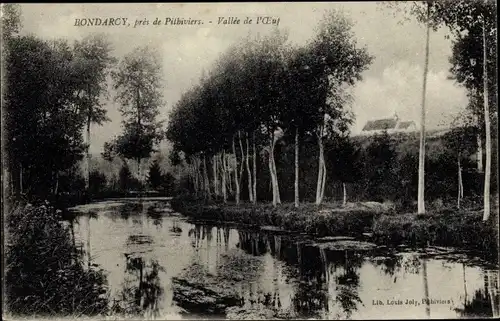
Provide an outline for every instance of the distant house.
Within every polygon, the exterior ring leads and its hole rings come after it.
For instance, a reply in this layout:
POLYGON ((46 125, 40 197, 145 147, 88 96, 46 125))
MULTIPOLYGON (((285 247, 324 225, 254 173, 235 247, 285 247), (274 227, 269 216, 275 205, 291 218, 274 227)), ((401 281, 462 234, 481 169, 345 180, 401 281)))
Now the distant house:
POLYGON ((412 132, 416 131, 416 125, 414 121, 401 121, 396 113, 392 118, 387 118, 369 121, 366 123, 361 132, 361 135, 371 135, 379 133, 386 131, 389 133, 404 132, 412 132))

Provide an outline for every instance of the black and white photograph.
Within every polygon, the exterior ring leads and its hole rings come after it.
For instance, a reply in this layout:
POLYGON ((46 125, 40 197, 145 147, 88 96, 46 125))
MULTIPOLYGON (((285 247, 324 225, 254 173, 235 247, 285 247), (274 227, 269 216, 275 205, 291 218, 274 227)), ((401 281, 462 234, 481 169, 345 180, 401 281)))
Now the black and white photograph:
POLYGON ((424 1, 153 3, 3 3, 1 10, 2 316, 6 320, 273 320, 459 319, 500 317, 499 271, 497 0, 428 0, 424 1))

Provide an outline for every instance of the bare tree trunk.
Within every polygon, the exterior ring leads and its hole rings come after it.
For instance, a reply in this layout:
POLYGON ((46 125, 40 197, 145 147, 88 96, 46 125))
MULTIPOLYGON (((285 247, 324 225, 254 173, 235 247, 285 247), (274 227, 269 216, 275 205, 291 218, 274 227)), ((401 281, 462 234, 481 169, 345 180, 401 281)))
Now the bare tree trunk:
POLYGON ((250 158, 249 151, 250 153, 249 144, 248 133, 246 133, 246 150, 245 163, 247 172, 248 182, 248 189, 249 201, 253 203, 253 193, 252 180, 252 176, 249 163, 249 156, 250 158))
POLYGON ((461 201, 461 200, 463 196, 463 191, 462 176, 462 172, 460 159, 460 155, 459 154, 457 158, 458 172, 458 189, 457 204, 457 208, 460 209, 461 201))
POLYGON ((91 119, 90 110, 87 118, 86 139, 87 146, 85 162, 85 171, 84 175, 85 179, 85 188, 88 192, 90 185, 90 133, 91 119))
POLYGON ((193 157, 192 166, 192 173, 194 180, 194 184, 195 194, 196 198, 198 196, 199 188, 199 179, 197 171, 196 158, 193 157))
POLYGON ((273 139, 272 157, 272 161, 273 169, 275 180, 275 185, 277 201, 278 204, 281 204, 280 191, 279 186, 279 182, 277 174, 277 170, 276 166, 274 150, 275 150, 275 145, 276 141, 274 140, 273 139))
POLYGON ((202 174, 201 165, 201 159, 197 157, 196 160, 196 174, 198 178, 198 186, 200 193, 203 189, 204 191, 204 178, 202 174))
POLYGON ((240 166, 239 177, 239 185, 242 186, 243 182, 243 172, 245 163, 244 160, 245 155, 244 153, 243 146, 241 138, 241 133, 242 132, 238 131, 238 138, 240 150, 241 156, 240 166))
POLYGON ((347 195, 346 186, 345 182, 342 183, 343 189, 343 206, 346 206, 347 202, 347 195))
POLYGON ((324 158, 324 146, 322 143, 322 147, 321 160, 323 168, 323 172, 321 188, 321 192, 320 203, 322 203, 324 198, 325 189, 326 181, 326 164, 324 158))
POLYGON ((58 191, 59 183, 59 174, 56 170, 55 177, 56 183, 55 181, 54 195, 57 195, 58 191))
POLYGON ((425 59, 424 67, 423 88, 422 92, 421 113, 420 135, 419 158, 418 183, 418 198, 417 202, 418 206, 418 214, 425 214, 425 197, 424 199, 425 191, 425 124, 425 114, 426 92, 429 57, 429 49, 430 27, 430 6, 427 2, 427 25, 426 36, 425 59))
POLYGON ((204 177, 205 189, 206 196, 210 201, 212 198, 210 186, 210 182, 209 182, 207 166, 206 157, 207 156, 203 155, 203 175, 204 177))
POLYGON ((324 158, 323 135, 323 125, 320 126, 318 141, 319 152, 318 161, 318 177, 317 181, 316 200, 316 205, 317 205, 321 204, 323 195, 324 182, 325 178, 324 179, 325 173, 324 158))
POLYGON ((294 204, 296 208, 299 207, 299 130, 297 126, 295 129, 295 172, 294 193, 294 204))
MULTIPOLYGON (((482 173, 484 171, 483 164, 483 151, 481 134, 479 132, 477 135, 477 168, 478 172, 482 173)), ((478 127, 480 126, 478 123, 478 127)))
POLYGON ((217 155, 213 155, 212 160, 212 164, 214 188, 214 193, 216 196, 216 197, 220 195, 219 192, 218 174, 217 171, 217 155))
POLYGON ((274 158, 274 148, 275 144, 274 139, 274 132, 272 132, 271 134, 270 132, 269 161, 269 167, 271 178, 271 180, 273 199, 272 203, 274 207, 275 206, 280 203, 279 190, 279 188, 277 180, 277 176, 274 158))
POLYGON ((225 152, 223 149, 222 154, 222 180, 221 184, 223 199, 224 204, 228 203, 227 202, 227 198, 226 179, 226 175, 227 173, 225 152))
POLYGON ((86 216, 87 228, 87 238, 86 242, 87 248, 87 264, 89 269, 90 269, 91 263, 91 243, 90 236, 91 238, 90 223, 90 214, 87 214, 86 216))
POLYGON ((229 194, 232 195, 234 194, 233 187, 233 183, 232 185, 233 180, 232 178, 233 174, 234 174, 232 170, 229 170, 228 166, 229 162, 228 157, 230 156, 226 154, 225 156, 226 160, 226 164, 228 179, 227 181, 228 185, 229 194))
POLYGON ((488 57, 487 56, 486 28, 485 19, 483 16, 483 90, 484 108, 485 130, 486 138, 485 140, 486 158, 484 181, 484 206, 483 221, 488 221, 490 214, 490 190, 491 168, 491 141, 490 124, 489 103, 488 84, 487 61, 488 57))
POLYGON ((235 200, 236 204, 239 204, 240 200, 240 188, 238 174, 238 163, 235 145, 235 140, 233 135, 232 144, 232 151, 234 155, 234 180, 236 192, 235 195, 235 200))
POLYGON ((252 142, 253 152, 253 156, 252 160, 253 164, 253 201, 255 205, 257 201, 257 163, 256 159, 257 155, 256 149, 255 138, 255 132, 253 132, 253 138, 252 142))

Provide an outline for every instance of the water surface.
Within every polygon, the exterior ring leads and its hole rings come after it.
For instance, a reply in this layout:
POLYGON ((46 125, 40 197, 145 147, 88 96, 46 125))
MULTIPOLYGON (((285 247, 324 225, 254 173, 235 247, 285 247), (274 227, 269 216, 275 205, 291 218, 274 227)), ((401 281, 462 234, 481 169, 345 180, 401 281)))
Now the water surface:
POLYGON ((498 312, 498 272, 493 273, 492 268, 464 255, 448 254, 446 250, 428 255, 409 250, 392 251, 381 249, 374 251, 335 250, 323 249, 307 238, 231 227, 189 222, 181 215, 172 211, 167 201, 146 201, 122 200, 89 204, 73 209, 81 213, 73 225, 75 239, 92 261, 106 271, 111 294, 114 314, 143 317, 148 319, 187 318, 196 316, 209 317, 220 313, 205 309, 203 304, 208 304, 212 301, 198 297, 196 293, 179 284, 179 280, 195 281, 216 292, 229 290, 238 295, 240 311, 268 310, 282 317, 334 319, 437 318, 477 317, 491 317, 498 312))

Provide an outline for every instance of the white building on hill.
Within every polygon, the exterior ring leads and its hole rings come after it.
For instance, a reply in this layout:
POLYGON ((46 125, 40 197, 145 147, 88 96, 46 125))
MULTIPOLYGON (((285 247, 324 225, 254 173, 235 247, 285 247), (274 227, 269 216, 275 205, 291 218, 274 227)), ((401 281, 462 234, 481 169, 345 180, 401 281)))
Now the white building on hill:
POLYGON ((372 135, 381 133, 385 131, 389 133, 408 132, 414 132, 417 130, 416 125, 414 121, 401 121, 395 112, 394 117, 368 121, 365 125, 359 135, 372 135))

